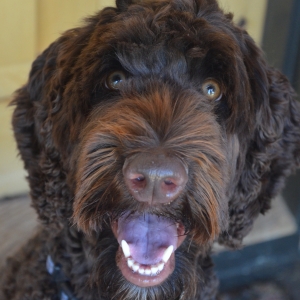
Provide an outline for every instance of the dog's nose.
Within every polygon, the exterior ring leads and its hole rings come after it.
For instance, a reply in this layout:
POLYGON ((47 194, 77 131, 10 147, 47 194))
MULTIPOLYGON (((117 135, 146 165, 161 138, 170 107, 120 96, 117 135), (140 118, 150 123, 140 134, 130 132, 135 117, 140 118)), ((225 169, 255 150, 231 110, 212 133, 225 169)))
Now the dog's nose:
POLYGON ((183 191, 186 185, 188 178, 188 170, 178 158, 156 153, 152 154, 146 153, 140 153, 126 159, 123 168, 123 173, 126 185, 128 188, 131 194, 137 201, 146 202, 152 205, 163 204, 169 203, 176 199, 183 191))

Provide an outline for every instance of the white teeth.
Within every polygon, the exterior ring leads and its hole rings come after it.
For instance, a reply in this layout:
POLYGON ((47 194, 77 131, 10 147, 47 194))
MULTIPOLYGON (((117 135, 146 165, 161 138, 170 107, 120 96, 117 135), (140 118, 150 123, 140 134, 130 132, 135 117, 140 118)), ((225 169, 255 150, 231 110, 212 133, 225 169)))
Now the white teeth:
POLYGON ((164 262, 163 264, 162 262, 158 264, 158 270, 159 272, 163 270, 164 266, 164 262))
POLYGON ((152 270, 150 269, 145 269, 145 275, 151 276, 150 275, 152 274, 152 270))
POLYGON ((152 275, 156 275, 158 272, 158 267, 156 266, 152 266, 151 269, 151 273, 152 275))
POLYGON ((129 268, 132 268, 134 264, 134 260, 130 258, 128 258, 127 263, 129 268))
POLYGON ((132 267, 132 269, 135 273, 136 272, 140 269, 140 265, 136 263, 134 263, 132 267))
POLYGON ((130 251, 130 249, 128 243, 124 240, 122 240, 121 243, 121 245, 125 258, 129 258, 131 254, 130 251))
POLYGON ((170 257, 173 252, 174 247, 172 246, 174 245, 170 245, 165 251, 163 255, 162 260, 163 262, 167 263, 167 261, 168 261, 170 257))
POLYGON ((155 276, 157 275, 164 269, 165 263, 167 263, 171 256, 173 252, 174 247, 172 245, 167 248, 164 253, 160 262, 154 265, 142 265, 137 262, 131 257, 130 250, 128 243, 126 241, 122 240, 121 245, 124 255, 127 259, 127 264, 130 269, 131 269, 135 272, 137 272, 141 275, 151 276, 155 276))

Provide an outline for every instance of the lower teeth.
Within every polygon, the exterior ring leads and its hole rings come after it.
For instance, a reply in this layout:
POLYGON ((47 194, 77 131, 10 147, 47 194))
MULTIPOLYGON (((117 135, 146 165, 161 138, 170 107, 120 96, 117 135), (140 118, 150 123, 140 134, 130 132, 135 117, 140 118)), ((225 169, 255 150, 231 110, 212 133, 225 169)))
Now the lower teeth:
POLYGON ((126 241, 122 239, 121 243, 121 247, 124 255, 127 260, 127 264, 129 268, 133 270, 135 272, 137 272, 142 275, 153 276, 157 275, 163 270, 165 263, 167 263, 171 256, 174 250, 174 245, 170 245, 167 249, 166 248, 163 254, 160 262, 154 265, 147 265, 144 267, 140 264, 134 261, 131 256, 130 251, 130 247, 126 241))
POLYGON ((151 266, 150 265, 144 268, 138 263, 133 260, 132 258, 128 258, 127 260, 127 264, 129 268, 138 273, 141 275, 151 276, 155 276, 159 274, 163 269, 164 267, 164 263, 162 262, 156 264, 151 266))

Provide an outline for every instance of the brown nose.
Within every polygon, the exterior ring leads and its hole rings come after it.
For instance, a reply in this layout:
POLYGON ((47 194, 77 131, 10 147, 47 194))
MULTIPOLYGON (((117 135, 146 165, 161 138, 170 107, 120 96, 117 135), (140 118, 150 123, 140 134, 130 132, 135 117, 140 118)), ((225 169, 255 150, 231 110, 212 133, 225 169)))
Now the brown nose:
POLYGON ((123 168, 123 173, 126 184, 131 194, 137 201, 146 202, 152 205, 169 203, 176 199, 181 193, 185 187, 188 179, 188 174, 187 170, 181 161, 175 157, 170 157, 163 154, 158 154, 140 153, 126 159, 123 168))

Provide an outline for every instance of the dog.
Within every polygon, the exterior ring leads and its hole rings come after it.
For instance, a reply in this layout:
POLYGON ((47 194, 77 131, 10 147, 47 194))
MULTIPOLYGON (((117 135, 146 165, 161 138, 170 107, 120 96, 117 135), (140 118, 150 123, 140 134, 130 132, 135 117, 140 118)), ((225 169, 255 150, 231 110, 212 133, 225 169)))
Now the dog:
POLYGON ((28 175, 32 205, 37 212, 41 225, 37 234, 13 257, 8 260, 6 268, 2 272, 1 299, 41 299, 124 300, 217 299, 218 280, 214 273, 211 257, 212 243, 217 242, 233 249, 239 248, 257 216, 270 208, 270 201, 283 187, 285 178, 300 165, 300 107, 290 84, 284 75, 267 65, 262 53, 245 30, 233 24, 232 14, 224 14, 215 0, 116 0, 116 8, 106 8, 86 20, 84 26, 67 31, 44 51, 33 63, 27 84, 17 91, 14 100, 13 128, 19 151, 28 175))

